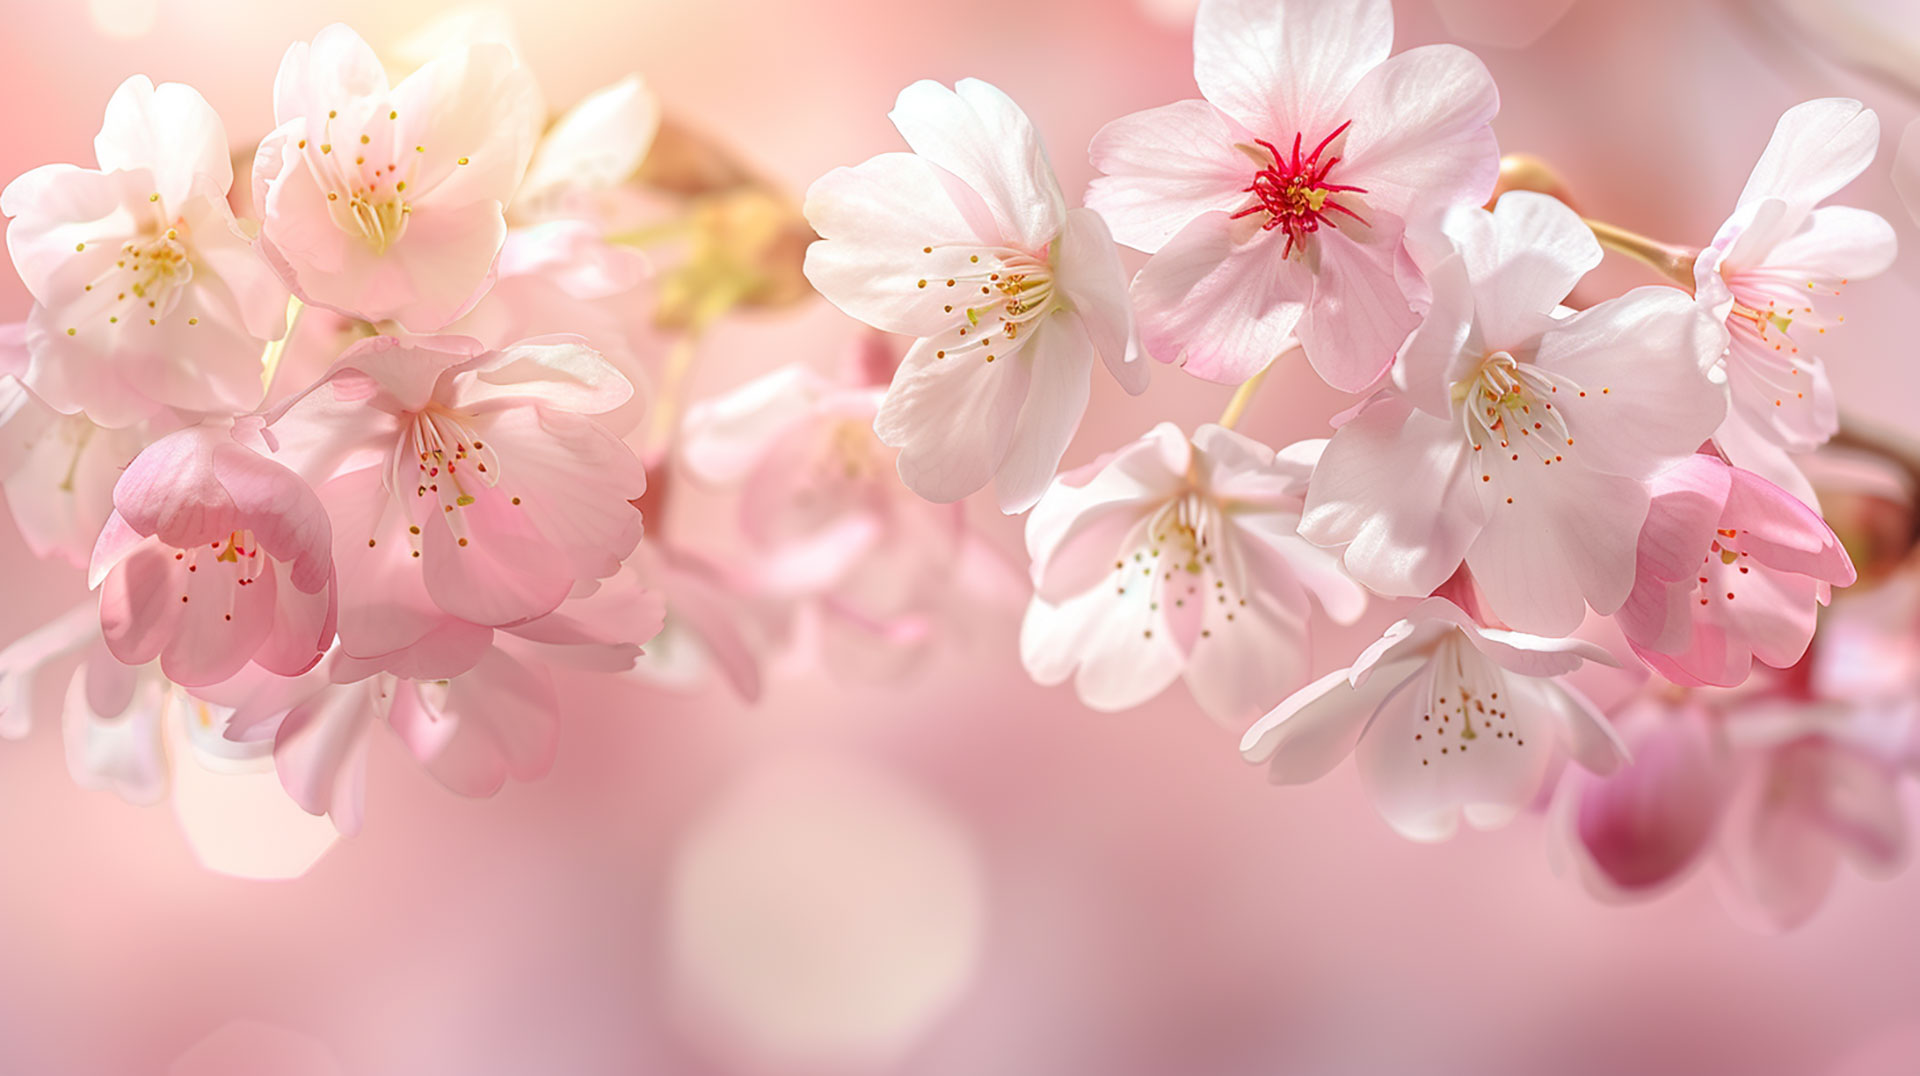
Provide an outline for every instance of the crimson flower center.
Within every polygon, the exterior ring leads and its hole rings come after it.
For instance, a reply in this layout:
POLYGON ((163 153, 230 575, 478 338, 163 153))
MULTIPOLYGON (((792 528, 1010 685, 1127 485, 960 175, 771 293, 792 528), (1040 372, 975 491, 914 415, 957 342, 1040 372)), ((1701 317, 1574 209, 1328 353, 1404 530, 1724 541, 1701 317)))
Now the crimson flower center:
POLYGON ((1330 182, 1330 175, 1342 157, 1325 154, 1329 146, 1349 128, 1351 120, 1342 123, 1303 157, 1303 134, 1296 132, 1291 152, 1284 154, 1272 143, 1260 138, 1255 140, 1272 162, 1258 170, 1244 191, 1254 196, 1254 203, 1233 214, 1233 220, 1262 212, 1267 215, 1261 226, 1266 230, 1285 229, 1288 238, 1282 257, 1289 257, 1296 246, 1304 246, 1307 236, 1318 231, 1322 225, 1338 228, 1333 214, 1344 215, 1366 226, 1367 222, 1349 206, 1338 200, 1341 194, 1367 194, 1366 188, 1330 182))

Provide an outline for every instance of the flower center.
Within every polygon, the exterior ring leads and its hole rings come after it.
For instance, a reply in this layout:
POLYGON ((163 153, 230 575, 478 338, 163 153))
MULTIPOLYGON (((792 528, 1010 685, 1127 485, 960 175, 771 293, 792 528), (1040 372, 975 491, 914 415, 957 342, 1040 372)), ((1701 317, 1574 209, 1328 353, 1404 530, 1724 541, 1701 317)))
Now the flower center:
POLYGON ((1284 154, 1269 141, 1255 139, 1271 163, 1260 161, 1261 155, 1249 147, 1240 147, 1262 165, 1245 191, 1254 197, 1253 203, 1233 214, 1233 220, 1261 212, 1267 215, 1261 226, 1266 230, 1284 229, 1288 237, 1282 257, 1287 257, 1323 225, 1337 229, 1337 223, 1329 214, 1338 212, 1364 225, 1368 222, 1334 196, 1341 194, 1366 194, 1365 188, 1328 182, 1330 173, 1341 158, 1337 155, 1322 157, 1327 148, 1349 128, 1351 120, 1341 124, 1303 158, 1302 153, 1303 135, 1296 133, 1290 154, 1284 154))
MULTIPOLYGON (((297 142, 327 197, 330 217, 343 232, 360 237, 379 255, 404 236, 412 212, 411 201, 419 192, 413 189, 427 148, 422 144, 406 145, 398 126, 398 110, 387 110, 384 121, 377 114, 356 134, 339 122, 339 110, 332 110, 317 142, 309 138, 297 142), (403 176, 401 166, 403 160, 407 165, 403 176)), ((461 156, 455 164, 467 166, 470 159, 461 156)))
POLYGON ((1199 494, 1189 493, 1165 504, 1154 517, 1148 529, 1150 540, 1155 545, 1154 553, 1166 571, 1180 570, 1193 575, 1201 574, 1213 561, 1210 515, 1199 494))
POLYGON ((414 415, 412 421, 402 429, 400 443, 393 456, 387 486, 411 521, 410 534, 417 541, 421 526, 436 513, 444 518, 460 545, 468 543, 465 522, 459 510, 475 504, 475 491, 491 488, 499 482, 499 462, 491 449, 472 433, 460 416, 435 406, 414 415), (411 497, 405 492, 412 485, 411 497))
POLYGON ((1508 454, 1512 463, 1520 461, 1519 446, 1523 446, 1547 466, 1563 460, 1562 449, 1574 446, 1562 414, 1550 400, 1565 386, 1577 393, 1571 384, 1531 363, 1522 363, 1506 351, 1496 351, 1486 356, 1472 376, 1454 383, 1451 394, 1460 414, 1463 434, 1476 453, 1493 444, 1508 454))
POLYGON ((1499 668, 1478 655, 1460 632, 1453 631, 1438 644, 1432 660, 1427 705, 1418 724, 1410 731, 1425 766, 1462 757, 1491 733, 1493 741, 1525 746, 1501 701, 1505 677, 1499 668))
MULTIPOLYGON (((93 302, 88 309, 104 313, 108 324, 159 324, 174 308, 194 273, 186 232, 188 228, 183 220, 167 221, 155 195, 151 198, 154 214, 139 236, 123 241, 113 263, 83 287, 93 302)), ((83 252, 90 244, 78 243, 76 253, 83 252)), ((68 335, 78 335, 78 326, 69 326, 68 335)))
MULTIPOLYGON (((187 573, 197 576, 203 566, 213 572, 227 571, 232 574, 235 587, 228 591, 228 608, 224 611, 226 620, 231 620, 233 613, 232 603, 237 597, 240 588, 253 584, 269 567, 271 560, 263 556, 250 529, 230 532, 225 540, 216 540, 203 547, 198 545, 176 551, 175 561, 185 561, 187 573)), ((187 604, 190 595, 182 592, 180 601, 187 604)))
POLYGON ((1730 602, 1734 601, 1743 577, 1749 575, 1748 552, 1739 548, 1739 529, 1719 528, 1697 578, 1697 600, 1700 606, 1707 606, 1718 597, 1730 602))
POLYGON ((1763 353, 1779 353, 1772 375, 1764 380, 1773 393, 1775 407, 1785 407, 1789 399, 1804 399, 1809 386, 1800 368, 1794 362, 1801 350, 1789 330, 1811 328, 1815 335, 1824 335, 1830 326, 1845 323, 1844 315, 1828 317, 1817 308, 1815 300, 1839 297, 1847 278, 1810 279, 1801 271, 1762 268, 1723 272, 1723 277, 1735 298, 1726 322, 1730 330, 1763 353))
MULTIPOLYGON (((941 294, 943 312, 953 318, 949 328, 941 333, 937 359, 975 351, 982 352, 989 363, 1019 347, 1035 322, 1059 307, 1051 265, 1047 258, 1009 249, 988 248, 968 255, 965 269, 943 278, 936 277, 918 279, 916 288, 941 294)), ((922 252, 928 255, 957 253, 951 248, 925 247, 922 252)))

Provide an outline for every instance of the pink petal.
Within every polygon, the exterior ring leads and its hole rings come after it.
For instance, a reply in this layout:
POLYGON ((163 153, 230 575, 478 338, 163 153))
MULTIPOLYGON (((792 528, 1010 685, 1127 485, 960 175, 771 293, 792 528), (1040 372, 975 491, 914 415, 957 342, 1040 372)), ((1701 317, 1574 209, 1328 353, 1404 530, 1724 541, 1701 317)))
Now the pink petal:
POLYGON ((1195 76, 1203 97, 1248 127, 1269 137, 1297 132, 1328 132, 1348 118, 1335 112, 1367 71, 1387 60, 1393 37, 1392 7, 1386 0, 1319 0, 1309 3, 1273 3, 1269 0, 1211 0, 1200 5, 1194 31, 1195 76))
POLYGON ((1065 227, 1065 203, 1044 150, 1030 120, 1012 100, 991 84, 975 79, 961 79, 952 91, 936 82, 921 79, 902 90, 889 118, 918 156, 953 175, 982 198, 999 234, 1012 244, 1030 252, 1045 248, 1065 227))
POLYGON ((1231 384, 1241 383, 1290 347, 1295 325, 1300 322, 1313 288, 1312 274, 1296 259, 1280 257, 1287 241, 1284 232, 1267 232, 1248 219, 1235 222, 1223 211, 1200 215, 1152 257, 1134 280, 1133 290, 1142 347, 1157 360, 1180 365, 1199 378, 1231 384))
POLYGON ((1095 135, 1089 151, 1093 166, 1104 174, 1094 179, 1086 194, 1086 205, 1106 220, 1119 242, 1149 253, 1156 252, 1201 214, 1212 211, 1233 212, 1248 202, 1246 189, 1256 166, 1235 145, 1252 145, 1255 136, 1207 101, 1189 100, 1128 115, 1108 123, 1095 135))

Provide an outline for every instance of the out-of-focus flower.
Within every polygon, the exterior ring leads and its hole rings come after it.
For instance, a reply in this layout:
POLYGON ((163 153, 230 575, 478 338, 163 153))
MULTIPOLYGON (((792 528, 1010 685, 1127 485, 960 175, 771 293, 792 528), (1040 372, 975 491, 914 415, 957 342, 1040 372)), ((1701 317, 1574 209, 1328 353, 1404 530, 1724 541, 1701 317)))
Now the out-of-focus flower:
POLYGON ((1716 441, 1731 462, 1781 483, 1779 449, 1801 453, 1821 445, 1838 430, 1837 405, 1824 363, 1807 349, 1845 317, 1831 313, 1832 301, 1848 282, 1876 275, 1891 265, 1897 245, 1892 227, 1877 214, 1853 207, 1819 205, 1866 169, 1877 151, 1880 124, 1875 113, 1853 100, 1834 98, 1806 102, 1785 112, 1728 219, 1694 263, 1696 293, 1725 319, 1731 338, 1724 368, 1732 406, 1716 441))
POLYGON ((1154 254, 1132 285, 1147 352, 1209 380, 1239 383, 1268 364, 1297 336, 1314 368, 1331 386, 1348 391, 1364 390, 1386 370, 1417 318, 1426 292, 1402 242, 1406 226, 1450 205, 1482 205, 1495 187, 1499 157, 1490 124, 1499 104, 1493 81, 1476 57, 1452 44, 1419 47, 1390 58, 1394 20, 1387 0, 1202 0, 1194 29, 1195 78, 1205 100, 1185 101, 1118 119, 1097 134, 1090 149, 1094 165, 1106 174, 1089 189, 1087 203, 1107 218, 1120 242, 1154 254))
POLYGON ((336 609, 329 519, 319 499, 298 474, 236 442, 229 429, 206 424, 173 433, 141 451, 114 487, 114 512, 101 532, 90 570, 90 585, 101 588, 100 618, 106 645, 122 661, 135 666, 156 659, 171 682, 194 687, 223 681, 251 661, 281 675, 296 675, 315 665, 333 638, 336 609))
POLYGON ((1776 668, 1787 668, 1800 660, 1813 637, 1818 608, 1827 603, 1833 585, 1851 585, 1856 574, 1838 539, 1817 514, 1788 492, 1756 476, 1701 453, 1654 477, 1650 510, 1640 535, 1634 588, 1615 617, 1638 656, 1670 680, 1680 684, 1734 686, 1747 679, 1754 658, 1776 668))
POLYGON ((1080 699, 1096 709, 1115 710, 1141 704, 1182 676, 1202 710, 1221 723, 1241 728, 1307 679, 1310 592, 1337 622, 1351 623, 1365 608, 1365 592, 1340 570, 1336 556, 1314 547, 1296 534, 1308 476, 1325 442, 1308 440, 1276 452, 1232 430, 1203 424, 1190 440, 1167 422, 1105 459, 1058 479, 1030 516, 1026 533, 1036 591, 1022 628, 1021 651, 1028 672, 1045 685, 1073 679, 1080 699))
POLYGON ((130 426, 167 408, 224 415, 253 408, 261 398, 260 359, 263 344, 285 332, 286 292, 258 256, 227 205, 232 172, 226 135, 219 117, 194 89, 174 82, 156 86, 137 75, 115 90, 94 145, 98 168, 48 164, 18 177, 0 195, 0 211, 13 218, 6 237, 14 264, 35 300, 26 338, 32 359, 21 379, 52 408, 111 427, 130 426))
POLYGON ((894 453, 876 438, 872 424, 885 392, 881 387, 840 384, 803 366, 788 366, 688 411, 681 451, 689 472, 701 480, 739 490, 742 531, 761 558, 750 567, 758 589, 777 601, 803 601, 819 619, 824 656, 841 672, 897 674, 931 649, 953 608, 981 588, 962 567, 989 556, 967 530, 959 506, 927 503, 902 485, 894 472, 894 453))
POLYGON ((1910 122, 1904 130, 1896 154, 1893 172, 1893 182, 1909 214, 1916 224, 1920 224, 1920 118, 1910 122))
POLYGON ((1674 287, 1646 287, 1556 320, 1556 306, 1602 255, 1591 233, 1570 209, 1546 196, 1518 191, 1504 196, 1493 213, 1469 207, 1450 214, 1445 227, 1458 248, 1432 266, 1433 308, 1402 350, 1392 387, 1375 395, 1335 433, 1312 477, 1300 533, 1321 545, 1345 545, 1345 565, 1362 583, 1386 595, 1422 596, 1435 590, 1465 559, 1486 597, 1492 615, 1523 631, 1565 635, 1581 623, 1587 603, 1603 614, 1618 609, 1633 585, 1636 542, 1648 508, 1647 478, 1693 453, 1719 424, 1726 404, 1708 372, 1725 346, 1725 334, 1705 307, 1674 287))
POLYGON ((275 83, 275 129, 261 145, 253 166, 254 199, 263 216, 260 247, 300 298, 371 323, 391 319, 413 331, 437 330, 471 307, 487 287, 506 234, 505 207, 523 177, 543 119, 534 81, 503 46, 482 43, 435 58, 393 87, 371 48, 349 28, 336 24, 288 50, 275 83))
POLYGON ((1636 764, 1604 778, 1571 775, 1556 805, 1564 854, 1590 890, 1612 899, 1650 895, 1710 858, 1716 862, 1723 895, 1736 913, 1761 929, 1785 930, 1806 921, 1825 900, 1845 860, 1873 875, 1887 875, 1905 860, 1908 838, 1899 788, 1920 771, 1919 713, 1910 697, 1875 700, 1809 696, 1789 682, 1773 681, 1756 691, 1694 690, 1678 700, 1644 699, 1624 718, 1634 746, 1636 764))
POLYGON ((1321 777, 1350 753, 1356 754, 1362 779, 1377 810, 1397 831, 1412 839, 1434 841, 1450 838, 1462 817, 1481 830, 1503 826, 1536 796, 1559 749, 1587 771, 1610 773, 1626 759, 1626 751, 1604 716, 1559 678, 1590 661, 1615 664, 1604 649, 1580 639, 1542 637, 1481 627, 1448 600, 1433 597, 1392 626, 1349 667, 1329 674, 1292 695, 1247 731, 1240 748, 1247 761, 1266 764, 1276 783, 1303 783, 1321 777))
POLYGON ((402 675, 448 676, 470 667, 490 642, 492 627, 518 624, 552 613, 577 587, 613 575, 641 537, 641 516, 630 502, 646 490, 640 460, 595 417, 622 405, 633 393, 629 381, 575 337, 539 337, 493 352, 464 337, 375 338, 351 347, 318 383, 272 412, 264 437, 281 459, 313 483, 334 522, 334 557, 340 572, 340 640, 344 653, 402 675))
POLYGON ((638 170, 659 128, 661 115, 659 101, 638 75, 631 75, 584 98, 550 126, 534 149, 526 174, 513 198, 511 220, 518 225, 558 218, 594 220, 598 215, 594 199, 628 180, 638 170))
POLYGON ((631 668, 643 642, 660 631, 661 600, 634 585, 610 583, 548 615, 489 636, 476 658, 457 674, 424 678, 399 677, 336 650, 327 661, 301 678, 242 677, 203 693, 232 707, 227 736, 243 745, 271 742, 275 766, 288 793, 309 813, 329 815, 342 834, 357 833, 364 815, 366 748, 374 726, 385 723, 433 777, 458 794, 477 797, 494 795, 508 778, 531 781, 551 767, 563 714, 554 676, 556 670, 618 672, 631 668))
POLYGON ((1147 372, 1134 353, 1132 315, 1118 253, 1102 219, 1089 209, 1068 209, 1029 117, 999 90, 978 80, 961 80, 953 90, 926 80, 903 89, 890 117, 914 152, 884 154, 823 176, 807 192, 805 216, 823 238, 806 251, 805 274, 820 292, 847 313, 877 328, 919 338, 904 359, 879 410, 875 428, 884 444, 900 449, 897 469, 908 487, 932 501, 956 501, 993 481, 1001 510, 1015 514, 1031 506, 1046 488, 1084 412, 1095 353, 1129 392, 1143 391, 1147 372))
POLYGON ((0 374, 0 484, 15 524, 29 549, 38 557, 58 557, 81 569, 87 566, 99 533, 113 510, 112 493, 115 482, 152 435, 155 423, 170 423, 169 414, 122 429, 101 427, 81 414, 61 415, 13 376, 0 374))
POLYGON ((1597 896, 1613 899, 1652 895, 1678 880, 1706 857, 1716 833, 1730 780, 1728 761, 1708 695, 1685 693, 1677 696, 1648 694, 1631 702, 1611 719, 1631 753, 1633 763, 1605 776, 1568 775, 1558 793, 1562 839, 1573 844, 1555 849, 1562 856, 1569 848, 1586 884, 1597 896))

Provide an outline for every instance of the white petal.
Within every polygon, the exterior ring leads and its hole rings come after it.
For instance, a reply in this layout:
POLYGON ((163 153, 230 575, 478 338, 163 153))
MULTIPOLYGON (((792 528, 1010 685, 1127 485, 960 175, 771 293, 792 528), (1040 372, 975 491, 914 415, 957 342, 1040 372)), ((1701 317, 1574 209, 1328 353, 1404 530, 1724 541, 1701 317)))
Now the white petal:
POLYGON ((1767 146, 1753 170, 1736 204, 1743 205, 1765 198, 1779 198, 1802 213, 1832 195, 1866 169, 1878 148, 1879 122, 1876 114, 1857 101, 1844 98, 1823 98, 1796 105, 1782 115, 1767 146))
POLYGON ((1002 236, 1033 253, 1052 240, 1064 226, 1066 207, 1056 179, 1034 127, 1023 111, 999 89, 981 80, 963 79, 952 90, 926 79, 903 89, 889 118, 918 155, 957 177, 983 199, 1002 236))
POLYGON ((1335 112, 1362 76, 1387 59, 1392 47, 1393 17, 1389 0, 1204 0, 1199 7, 1194 30, 1195 78, 1205 98, 1258 133, 1285 136, 1301 131, 1322 138, 1347 117, 1335 112))

